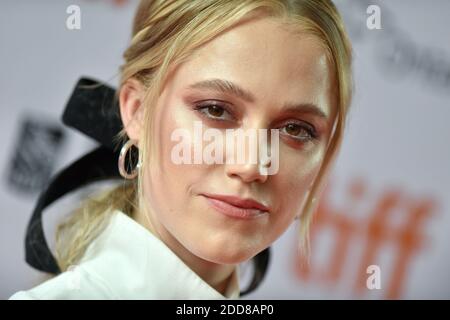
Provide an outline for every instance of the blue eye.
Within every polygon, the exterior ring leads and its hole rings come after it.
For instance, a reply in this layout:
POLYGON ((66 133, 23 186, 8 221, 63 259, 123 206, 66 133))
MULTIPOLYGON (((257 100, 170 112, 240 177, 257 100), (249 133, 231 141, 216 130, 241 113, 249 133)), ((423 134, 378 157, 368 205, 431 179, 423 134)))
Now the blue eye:
POLYGON ((306 125, 302 125, 297 123, 290 123, 281 128, 281 132, 288 135, 294 139, 302 142, 306 142, 315 139, 317 136, 314 129, 306 125))
POLYGON ((227 111, 225 107, 217 104, 209 103, 207 104, 196 105, 195 109, 203 115, 212 120, 223 121, 229 120, 230 121, 234 120, 233 116, 227 111))

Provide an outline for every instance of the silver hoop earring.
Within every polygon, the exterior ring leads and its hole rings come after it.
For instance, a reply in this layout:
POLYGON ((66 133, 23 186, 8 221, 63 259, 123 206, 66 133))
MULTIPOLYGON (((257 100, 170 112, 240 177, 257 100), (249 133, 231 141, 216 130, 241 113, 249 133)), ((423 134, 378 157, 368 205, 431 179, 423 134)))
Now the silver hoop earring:
POLYGON ((141 162, 138 162, 134 169, 129 173, 128 172, 126 168, 126 156, 133 146, 137 149, 137 140, 132 140, 130 139, 125 143, 121 149, 118 161, 118 165, 119 173, 126 179, 134 179, 138 174, 138 170, 141 166, 141 162))
POLYGON ((269 158, 266 162, 262 163, 260 163, 260 167, 263 168, 269 168, 271 165, 271 159, 269 158))

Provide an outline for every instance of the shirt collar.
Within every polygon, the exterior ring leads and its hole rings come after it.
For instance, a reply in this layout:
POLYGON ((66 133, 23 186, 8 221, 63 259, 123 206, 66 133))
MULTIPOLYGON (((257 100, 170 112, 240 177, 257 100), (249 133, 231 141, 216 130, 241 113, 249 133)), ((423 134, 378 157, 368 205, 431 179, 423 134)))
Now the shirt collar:
POLYGON ((160 240, 144 227, 121 211, 117 210, 112 213, 110 222, 103 232, 92 242, 83 258, 83 264, 85 268, 99 277, 111 291, 113 295, 123 299, 238 299, 240 294, 239 283, 239 266, 233 272, 231 280, 224 296, 203 280, 160 240))

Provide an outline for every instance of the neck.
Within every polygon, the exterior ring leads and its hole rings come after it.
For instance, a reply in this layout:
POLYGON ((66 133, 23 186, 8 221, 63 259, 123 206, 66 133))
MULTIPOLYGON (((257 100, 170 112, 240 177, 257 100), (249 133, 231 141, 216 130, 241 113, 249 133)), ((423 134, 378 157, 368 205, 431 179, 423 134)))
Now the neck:
POLYGON ((215 263, 202 259, 191 252, 187 249, 168 232, 163 226, 159 226, 159 228, 155 228, 155 223, 152 223, 143 213, 137 212, 133 215, 133 219, 142 225, 163 242, 192 270, 202 279, 217 291, 223 295, 224 295, 232 278, 235 267, 234 265, 224 265, 215 263))

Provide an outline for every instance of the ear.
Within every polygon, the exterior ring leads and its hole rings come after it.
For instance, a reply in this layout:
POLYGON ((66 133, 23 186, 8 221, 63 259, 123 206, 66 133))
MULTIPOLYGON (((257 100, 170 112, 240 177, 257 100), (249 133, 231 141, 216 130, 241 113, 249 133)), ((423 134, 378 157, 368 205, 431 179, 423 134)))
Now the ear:
POLYGON ((139 140, 141 128, 142 128, 144 115, 143 100, 145 89, 141 82, 134 78, 130 78, 124 83, 120 89, 119 97, 120 109, 120 113, 123 125, 126 131, 129 138, 135 140, 139 140))

